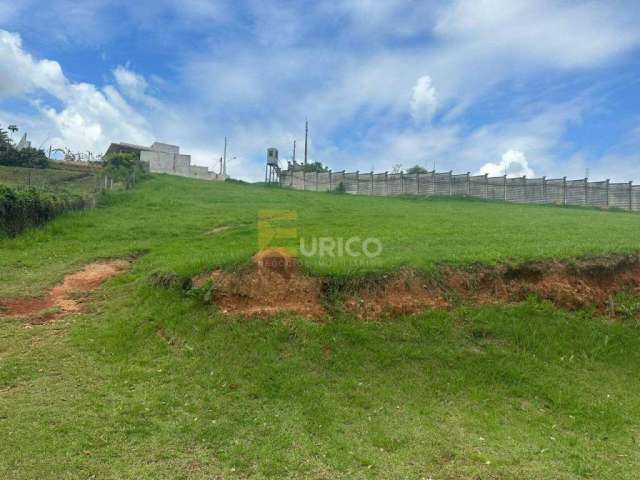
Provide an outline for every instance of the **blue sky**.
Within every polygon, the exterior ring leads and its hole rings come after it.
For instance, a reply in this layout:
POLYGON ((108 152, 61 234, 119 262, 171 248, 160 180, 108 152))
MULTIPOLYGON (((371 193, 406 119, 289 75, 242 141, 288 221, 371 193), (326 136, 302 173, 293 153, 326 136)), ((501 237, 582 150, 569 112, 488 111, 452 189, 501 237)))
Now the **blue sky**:
POLYGON ((293 139, 303 144, 305 116, 309 118, 311 133, 310 157, 338 170, 382 171, 417 165, 461 172, 558 177, 583 177, 588 169, 591 178, 640 182, 640 10, 636 1, 504 0, 413 1, 405 0, 260 1, 256 0, 90 0, 0 1, 0 126, 17 123, 36 145, 66 146, 74 150, 101 152, 113 141, 149 144, 155 140, 178 144, 199 164, 214 167, 222 150, 224 134, 230 138, 230 174, 253 181, 262 178, 266 147, 279 147, 281 159, 290 158, 293 139))

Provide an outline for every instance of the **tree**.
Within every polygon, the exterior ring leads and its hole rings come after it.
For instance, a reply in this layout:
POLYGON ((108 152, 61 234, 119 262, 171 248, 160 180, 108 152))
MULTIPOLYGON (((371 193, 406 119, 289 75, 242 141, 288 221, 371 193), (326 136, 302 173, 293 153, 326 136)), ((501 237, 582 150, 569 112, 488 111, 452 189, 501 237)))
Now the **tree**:
MULTIPOLYGON (((31 168, 46 168, 48 165, 48 161, 44 151, 30 147, 17 151, 6 131, 0 128, 0 164, 10 166, 17 166, 31 168)), ((16 125, 11 125, 7 128, 12 131, 17 131, 16 125)))
POLYGON ((11 147, 11 142, 7 132, 0 128, 0 152, 3 152, 7 150, 11 147))
POLYGON ((320 162, 314 162, 312 163, 304 164, 303 163, 302 168, 304 172, 316 172, 320 173, 329 171, 328 167, 322 166, 324 165, 320 162))
POLYGON ((407 170, 407 173, 410 174, 419 174, 428 173, 428 171, 424 168, 418 165, 415 165, 407 170))
POLYGON ((133 154, 124 152, 118 152, 110 154, 103 159, 103 174, 115 182, 122 182, 127 189, 132 187, 140 176, 144 174, 145 170, 144 166, 137 156, 133 154))
POLYGON ((17 152, 18 162, 20 165, 25 166, 29 168, 48 168, 48 159, 46 155, 43 150, 36 149, 36 148, 29 147, 21 150, 17 152))
POLYGON ((13 134, 19 130, 17 126, 12 124, 8 126, 8 130, 11 132, 11 136, 13 136, 13 134))

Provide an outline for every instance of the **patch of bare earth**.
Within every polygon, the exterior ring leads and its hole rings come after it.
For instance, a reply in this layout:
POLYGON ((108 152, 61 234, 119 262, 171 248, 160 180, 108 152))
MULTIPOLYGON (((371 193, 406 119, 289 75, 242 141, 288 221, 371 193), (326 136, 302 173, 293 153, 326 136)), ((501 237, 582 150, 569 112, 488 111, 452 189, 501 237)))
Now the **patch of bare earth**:
POLYGON ((68 314, 80 312, 82 308, 83 295, 96 290, 105 280, 122 273, 128 269, 130 263, 125 260, 114 260, 91 263, 81 271, 66 276, 61 283, 52 288, 45 296, 38 298, 31 298, 27 297, 7 299, 0 299, 0 317, 28 317, 39 316, 30 323, 43 323, 61 318, 68 314))
POLYGON ((214 283, 213 300, 224 314, 267 317, 283 312, 291 312, 310 318, 319 318, 325 315, 325 310, 320 301, 322 280, 305 275, 299 271, 297 258, 285 249, 269 249, 258 253, 253 259, 253 266, 245 271, 237 272, 226 272, 219 270, 197 276, 193 282, 195 287, 200 287, 210 280, 214 283))
MULTIPOLYGON (((572 262, 546 261, 514 265, 456 267, 442 265, 434 275, 426 276, 411 269, 405 269, 370 280, 349 282, 341 288, 344 299, 342 309, 364 320, 371 320, 386 316, 406 315, 432 309, 444 309, 459 304, 500 304, 521 302, 531 295, 547 300, 564 309, 595 308, 604 313, 610 310, 614 296, 619 292, 626 291, 640 295, 640 255, 611 255, 576 260, 572 262)), ((213 301, 223 313, 231 315, 270 316, 287 311, 311 318, 323 318, 327 313, 323 305, 323 286, 331 280, 304 275, 298 268, 297 259, 284 250, 275 249, 262 252, 255 256, 252 268, 238 272, 227 272, 220 270, 200 275, 193 280, 194 286, 199 287, 209 280, 213 283, 213 301)))
POLYGON ((457 268, 449 266, 440 268, 433 281, 412 270, 403 270, 370 287, 360 288, 346 297, 345 310, 363 319, 375 319, 382 315, 410 314, 433 308, 446 308, 457 303, 482 304, 514 303, 522 301, 531 295, 547 300, 562 308, 573 310, 590 307, 606 312, 610 307, 616 293, 624 291, 640 294, 640 257, 632 255, 611 255, 568 262, 550 261, 529 263, 514 267, 510 266, 457 268))

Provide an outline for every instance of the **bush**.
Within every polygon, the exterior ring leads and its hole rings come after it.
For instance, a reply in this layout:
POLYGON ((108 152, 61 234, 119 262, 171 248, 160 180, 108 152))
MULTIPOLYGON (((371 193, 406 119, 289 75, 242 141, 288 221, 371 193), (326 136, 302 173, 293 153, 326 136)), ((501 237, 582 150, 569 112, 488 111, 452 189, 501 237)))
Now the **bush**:
POLYGON ((136 181, 142 178, 146 172, 146 167, 135 154, 123 152, 118 152, 110 154, 103 159, 103 175, 115 182, 121 182, 128 189, 135 185, 136 181))
POLYGON ((31 148, 26 148, 19 151, 13 148, 8 148, 0 152, 0 165, 33 168, 47 168, 48 164, 48 160, 45 154, 42 150, 31 148))
POLYGON ((56 193, 41 191, 34 188, 14 189, 0 185, 0 236, 8 236, 13 237, 29 227, 42 225, 64 211, 84 209, 87 205, 87 200, 80 196, 63 193, 56 193))

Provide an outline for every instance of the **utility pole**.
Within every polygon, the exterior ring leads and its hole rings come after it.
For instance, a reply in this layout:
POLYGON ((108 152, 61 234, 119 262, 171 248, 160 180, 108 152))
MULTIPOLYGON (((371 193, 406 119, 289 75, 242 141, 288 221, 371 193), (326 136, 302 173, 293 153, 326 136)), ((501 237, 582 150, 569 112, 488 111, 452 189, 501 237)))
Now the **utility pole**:
POLYGON ((293 143, 293 150, 292 161, 295 165, 296 157, 296 140, 294 140, 293 143))
POLYGON ((225 135, 224 140, 224 144, 223 163, 223 175, 226 175, 227 173, 226 159, 227 149, 227 138, 225 135))
POLYGON ((307 165, 308 157, 308 119, 305 119, 305 144, 304 159, 304 163, 305 167, 307 165))

